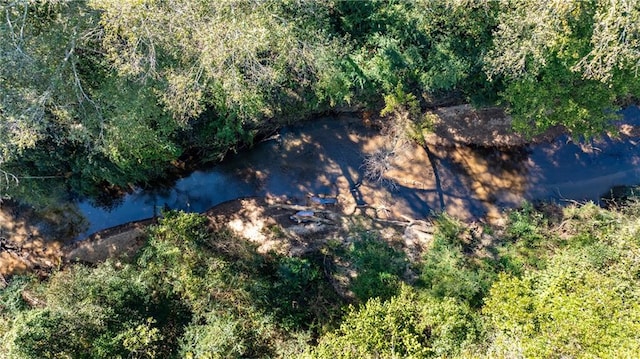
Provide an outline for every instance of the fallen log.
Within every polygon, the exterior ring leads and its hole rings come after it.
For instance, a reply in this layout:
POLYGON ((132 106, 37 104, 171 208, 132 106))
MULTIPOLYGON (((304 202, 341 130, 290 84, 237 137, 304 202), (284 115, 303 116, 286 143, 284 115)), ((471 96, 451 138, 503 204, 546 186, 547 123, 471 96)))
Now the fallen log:
POLYGON ((299 211, 312 211, 317 213, 334 214, 335 214, 335 212, 327 210, 323 210, 317 209, 314 207, 300 205, 278 204, 272 204, 274 205, 269 205, 270 208, 274 208, 290 210, 299 211))
POLYGON ((289 218, 300 224, 301 223, 311 222, 329 224, 335 224, 331 221, 314 215, 312 216, 305 216, 293 215, 289 218))
POLYGON ((409 226, 413 223, 412 222, 408 222, 393 220, 389 220, 376 218, 372 218, 374 221, 384 223, 401 226, 409 226))
POLYGON ((321 205, 336 205, 337 203, 337 198, 324 198, 313 196, 309 198, 312 202, 321 205))

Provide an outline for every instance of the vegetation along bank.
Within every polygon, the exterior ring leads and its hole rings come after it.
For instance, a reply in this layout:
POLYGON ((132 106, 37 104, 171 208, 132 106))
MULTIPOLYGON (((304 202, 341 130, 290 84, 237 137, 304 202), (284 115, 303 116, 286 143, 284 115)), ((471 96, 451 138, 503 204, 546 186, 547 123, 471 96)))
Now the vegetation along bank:
MULTIPOLYGON (((215 161, 282 125, 349 108, 380 116, 386 128, 404 129, 409 137, 433 126, 428 110, 447 105, 500 106, 512 116, 514 129, 527 137, 560 126, 577 138, 597 136, 612 126, 619 108, 636 102, 640 93, 639 67, 640 6, 624 1, 303 1, 33 1, 19 0, 0 4, 0 178, 3 196, 38 206, 76 196, 100 198, 106 188, 115 192, 162 178, 170 168, 189 158, 198 163, 215 161)), ((549 357, 634 357, 640 350, 639 207, 632 194, 624 205, 603 209, 591 204, 565 207, 524 205, 500 225, 466 224, 444 214, 427 221, 384 223, 363 215, 343 216, 325 212, 320 221, 296 224, 284 210, 248 202, 226 213, 189 214, 168 211, 158 223, 141 233, 141 249, 131 256, 69 266, 42 279, 27 274, 0 281, 0 358, 139 358, 306 357, 310 358, 549 357)))

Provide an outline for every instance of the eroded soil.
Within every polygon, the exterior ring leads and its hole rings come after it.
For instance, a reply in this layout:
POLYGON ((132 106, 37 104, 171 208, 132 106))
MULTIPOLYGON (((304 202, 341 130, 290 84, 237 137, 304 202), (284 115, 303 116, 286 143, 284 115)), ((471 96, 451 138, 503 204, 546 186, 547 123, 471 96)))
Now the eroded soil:
MULTIPOLYGON (((426 134, 424 147, 406 142, 394 150, 383 181, 374 181, 365 177, 361 164, 365 157, 382 149, 389 149, 391 140, 379 131, 368 118, 345 116, 338 121, 308 123, 298 132, 280 134, 273 152, 252 162, 251 156, 245 157, 246 166, 237 170, 237 176, 263 194, 257 198, 246 198, 223 203, 205 211, 213 228, 233 231, 256 243, 261 251, 274 251, 296 255, 312 251, 331 238, 349 238, 348 230, 354 221, 365 221, 368 228, 379 231, 383 238, 403 238, 399 245, 411 256, 425 249, 430 237, 427 213, 444 211, 464 221, 484 221, 490 224, 501 224, 504 209, 522 204, 532 172, 517 164, 527 160, 528 153, 523 147, 528 141, 510 132, 510 119, 497 109, 475 111, 466 105, 437 110, 432 134, 426 134), (320 220, 300 224, 290 218, 298 211, 289 206, 312 206, 308 197, 316 195, 337 198, 338 206, 317 209, 320 220)), ((79 243, 69 243, 84 228, 81 218, 73 207, 60 207, 38 214, 30 210, 7 205, 0 207, 0 275, 36 270, 44 272, 74 260, 93 263, 115 256, 132 255, 144 241, 144 228, 150 221, 122 225, 99 232, 79 243)), ((620 135, 631 141, 639 135, 638 127, 631 124, 619 124, 620 135)), ((531 141, 542 143, 551 139, 561 130, 554 130, 531 141)))

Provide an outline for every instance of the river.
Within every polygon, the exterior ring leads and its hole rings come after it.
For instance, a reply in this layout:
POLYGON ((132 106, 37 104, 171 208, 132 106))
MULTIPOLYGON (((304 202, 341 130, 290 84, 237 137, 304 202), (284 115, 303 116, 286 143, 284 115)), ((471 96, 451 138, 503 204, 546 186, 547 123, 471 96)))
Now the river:
MULTIPOLYGON (((506 150, 468 146, 448 148, 405 146, 388 171, 386 183, 370 182, 364 177, 363 162, 366 157, 385 144, 385 139, 374 130, 363 126, 360 119, 344 116, 340 119, 328 118, 285 128, 277 135, 245 152, 231 156, 221 163, 210 168, 199 170, 163 188, 139 188, 123 197, 108 209, 95 205, 89 199, 76 202, 80 213, 86 217, 88 225, 77 239, 112 226, 155 216, 163 208, 200 212, 226 201, 249 196, 264 196, 292 203, 307 203, 309 194, 337 197, 346 212, 356 212, 356 205, 369 205, 383 211, 383 215, 422 218, 439 211, 445 211, 464 220, 469 220, 494 215, 506 208, 519 206, 524 201, 598 201, 615 186, 640 185, 640 138, 624 136, 620 139, 605 138, 587 143, 575 142, 565 135, 551 142, 506 150)), ((622 110, 625 124, 640 126, 640 109, 635 105, 622 110)))

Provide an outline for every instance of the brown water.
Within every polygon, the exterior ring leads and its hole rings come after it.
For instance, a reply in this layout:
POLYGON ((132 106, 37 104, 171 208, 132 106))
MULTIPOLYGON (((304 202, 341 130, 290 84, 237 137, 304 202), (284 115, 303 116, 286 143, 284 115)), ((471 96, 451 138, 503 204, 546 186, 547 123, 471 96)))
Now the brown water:
MULTIPOLYGON (((577 143, 564 136, 549 143, 508 150, 463 146, 444 148, 404 146, 386 177, 393 182, 393 188, 366 180, 363 175, 363 160, 369 154, 385 145, 387 140, 375 131, 364 127, 358 118, 346 118, 326 119, 284 129, 280 134, 248 151, 231 157, 215 167, 198 171, 177 181, 171 188, 139 190, 127 195, 119 205, 108 210, 94 206, 88 201, 78 202, 79 211, 87 218, 89 226, 79 237, 112 226, 153 216, 162 207, 200 212, 225 201, 248 196, 266 196, 297 203, 307 203, 309 194, 335 196, 348 213, 356 211, 356 205, 368 205, 377 208, 380 216, 422 218, 441 210, 466 220, 497 215, 501 210, 518 206, 525 201, 599 201, 613 186, 640 185, 640 138, 624 137, 616 140, 608 137, 591 143, 577 143)), ((625 123, 640 126, 640 109, 634 105, 623 112, 625 123)))
MULTIPOLYGON (((626 137, 616 140, 608 137, 593 143, 578 143, 564 136, 550 143, 507 150, 464 146, 441 148, 404 146, 387 174, 387 184, 369 182, 364 178, 362 164, 367 155, 386 145, 388 141, 374 130, 364 127, 357 117, 319 120, 284 129, 280 134, 248 151, 231 157, 217 166, 197 171, 179 180, 171 188, 153 189, 139 189, 125 196, 116 207, 106 209, 92 205, 90 201, 77 202, 78 209, 88 220, 89 226, 79 237, 113 226, 154 216, 163 207, 200 212, 225 201, 248 196, 266 196, 297 203, 306 203, 310 194, 337 197, 344 211, 351 213, 358 210, 357 205, 368 205, 376 208, 379 216, 423 218, 435 212, 444 211, 466 220, 495 216, 504 209, 519 206, 525 201, 599 201, 613 186, 640 185, 640 138, 626 137)), ((625 123, 640 126, 640 108, 633 106, 623 111, 625 123)))
MULTIPOLYGON (((114 226, 155 216, 163 208, 202 212, 220 203, 242 197, 254 196, 267 197, 273 201, 308 204, 310 195, 336 197, 339 203, 336 209, 349 213, 364 212, 384 218, 405 219, 420 219, 442 210, 463 220, 500 218, 502 210, 519 206, 525 201, 556 201, 560 203, 589 200, 598 202, 612 190, 640 184, 640 136, 624 136, 616 140, 608 138, 589 143, 577 143, 565 136, 548 143, 505 150, 473 146, 419 146, 406 144, 395 148, 396 157, 389 164, 383 183, 369 181, 364 177, 363 161, 371 154, 390 145, 390 140, 371 128, 364 127, 360 118, 343 117, 320 120, 286 128, 276 136, 243 153, 233 156, 216 166, 194 172, 161 188, 138 189, 120 198, 113 198, 113 204, 107 209, 88 200, 60 203, 40 212, 25 206, 0 208, 0 275, 31 269, 55 267, 62 258, 62 244, 85 238, 89 234, 114 226)), ((635 126, 634 134, 640 127, 640 109, 634 105, 623 112, 625 126, 635 126)))

